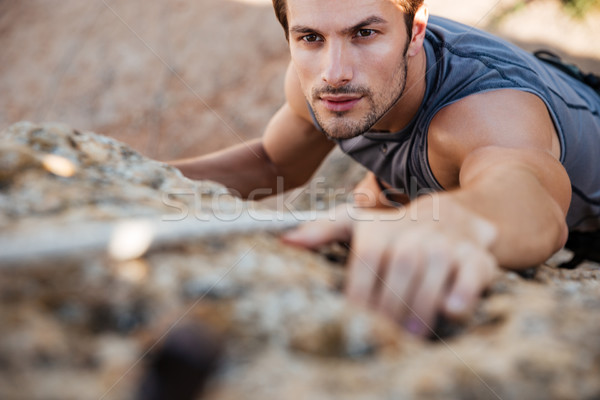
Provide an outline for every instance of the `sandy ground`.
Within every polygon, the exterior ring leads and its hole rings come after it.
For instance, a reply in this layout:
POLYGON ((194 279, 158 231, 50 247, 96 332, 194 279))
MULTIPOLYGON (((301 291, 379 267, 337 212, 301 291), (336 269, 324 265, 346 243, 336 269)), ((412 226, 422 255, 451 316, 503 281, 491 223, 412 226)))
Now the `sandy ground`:
MULTIPOLYGON (((118 138, 150 157, 164 160, 209 152, 261 135, 264 126, 283 101, 282 86, 283 74, 289 59, 285 40, 268 0, 130 0, 126 2, 105 0, 0 0, 0 130, 19 120, 43 121, 61 121, 83 130, 92 130, 118 138)), ((600 72, 600 43, 592 38, 600 38, 600 13, 581 21, 575 21, 561 12, 558 2, 537 0, 518 12, 499 18, 514 5, 515 0, 467 0, 456 3, 445 0, 429 0, 431 12, 453 18, 474 26, 493 31, 528 48, 550 47, 582 65, 585 69, 600 72)))

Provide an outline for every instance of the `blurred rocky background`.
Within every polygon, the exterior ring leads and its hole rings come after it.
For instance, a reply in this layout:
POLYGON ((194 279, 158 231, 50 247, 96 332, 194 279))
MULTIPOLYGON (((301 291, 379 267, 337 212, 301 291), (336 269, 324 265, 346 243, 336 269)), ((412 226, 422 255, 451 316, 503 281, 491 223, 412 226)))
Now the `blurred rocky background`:
MULTIPOLYGON (((282 80, 289 59, 285 40, 268 0, 85 0, 0 0, 0 130, 23 119, 37 122, 58 121, 82 130, 90 130, 119 139, 148 157, 164 160, 205 153, 261 135, 264 125, 283 101, 282 80)), ((458 2, 429 0, 431 11, 499 34, 529 49, 550 48, 589 71, 600 72, 600 22, 598 11, 592 7, 581 19, 574 18, 559 0, 465 0, 458 2)))
MULTIPOLYGON (((0 244, 0 399, 226 399, 241 398, 574 399, 600 398, 600 267, 589 262, 572 271, 555 268, 570 255, 563 251, 543 266, 522 275, 507 273, 493 286, 472 319, 457 327, 440 320, 436 341, 416 340, 379 316, 347 304, 340 291, 344 275, 343 252, 333 248, 318 255, 283 246, 265 223, 239 230, 241 210, 278 206, 240 203, 212 182, 192 182, 159 161, 205 153, 259 136, 267 120, 283 101, 282 80, 288 58, 285 41, 269 3, 261 0, 148 0, 0 0, 0 244), (160 234, 139 229, 138 221, 172 220, 166 231, 178 231, 183 213, 198 221, 204 233, 148 246, 160 234), (124 219, 133 223, 120 237, 129 246, 122 251, 98 246, 104 236, 113 240, 124 219), (219 222, 204 220, 205 215, 218 215, 219 222)), ((550 48, 588 71, 600 73, 600 16, 594 7, 549 0, 521 1, 472 0, 455 2, 429 0, 432 11, 497 33, 529 49, 550 48)), ((326 163, 313 182, 348 189, 363 173, 338 154, 326 163)), ((326 209, 327 197, 294 196, 298 208, 326 209)))

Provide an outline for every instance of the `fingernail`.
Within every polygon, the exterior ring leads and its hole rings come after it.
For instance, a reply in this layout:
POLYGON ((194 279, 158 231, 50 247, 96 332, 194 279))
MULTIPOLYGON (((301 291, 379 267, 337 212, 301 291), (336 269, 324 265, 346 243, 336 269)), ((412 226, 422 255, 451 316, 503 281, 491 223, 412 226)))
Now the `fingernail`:
POLYGON ((297 229, 296 231, 295 229, 290 231, 282 233, 281 236, 284 239, 288 240, 292 240, 298 237, 297 229))
POLYGON ((423 335, 425 332, 425 328, 419 319, 415 318, 416 317, 411 317, 405 322, 404 326, 406 330, 415 335, 423 335))
POLYGON ((464 301, 461 297, 457 296, 452 296, 448 301, 447 306, 447 310, 452 313, 457 314, 463 313, 466 309, 466 305, 464 301))
POLYGON ((293 229, 293 230, 286 232, 281 235, 281 238, 287 241, 296 241, 301 240, 304 238, 305 234, 299 229, 293 229))

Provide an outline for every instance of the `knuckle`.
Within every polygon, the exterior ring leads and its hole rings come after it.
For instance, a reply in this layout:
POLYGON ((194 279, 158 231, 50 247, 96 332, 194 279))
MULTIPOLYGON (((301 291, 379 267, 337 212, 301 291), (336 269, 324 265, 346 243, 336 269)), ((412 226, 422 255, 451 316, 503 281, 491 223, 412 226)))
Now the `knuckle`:
POLYGON ((467 259, 471 258, 474 254, 478 252, 478 248, 472 243, 470 241, 462 240, 457 243, 455 247, 457 256, 461 259, 467 259))
POLYGON ((417 268, 419 264, 419 256, 415 252, 405 251, 399 252, 394 252, 390 260, 390 267, 394 272, 396 274, 411 275, 417 268))

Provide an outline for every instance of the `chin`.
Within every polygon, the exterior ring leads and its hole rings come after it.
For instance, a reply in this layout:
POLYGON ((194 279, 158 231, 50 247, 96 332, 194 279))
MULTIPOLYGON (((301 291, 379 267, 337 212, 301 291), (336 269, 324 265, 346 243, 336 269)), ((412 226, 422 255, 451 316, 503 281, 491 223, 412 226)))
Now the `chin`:
POLYGON ((323 123, 318 121, 328 137, 334 139, 350 139, 361 135, 368 131, 373 124, 372 118, 366 118, 358 119, 339 116, 330 118, 323 123))
POLYGON ((349 139, 359 136, 366 132, 368 129, 365 130, 361 129, 349 129, 346 127, 342 128, 338 127, 326 127, 328 128, 323 128, 327 136, 332 139, 336 139, 340 140, 349 139))

